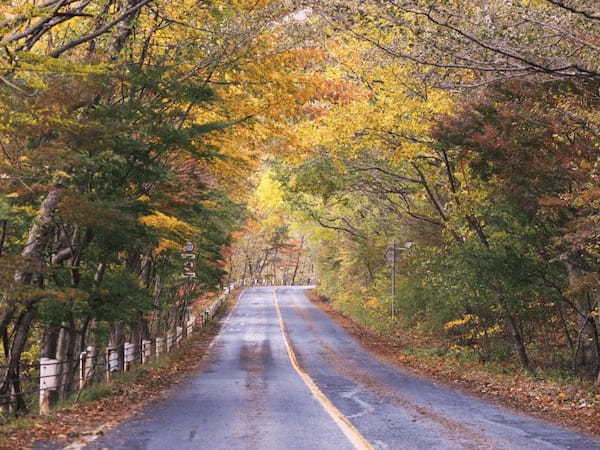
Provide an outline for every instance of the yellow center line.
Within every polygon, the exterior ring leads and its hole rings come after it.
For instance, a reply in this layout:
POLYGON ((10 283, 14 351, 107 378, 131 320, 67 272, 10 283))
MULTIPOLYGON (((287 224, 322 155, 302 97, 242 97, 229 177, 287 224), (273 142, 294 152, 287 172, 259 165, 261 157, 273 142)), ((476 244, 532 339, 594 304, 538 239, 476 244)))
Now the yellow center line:
POLYGON ((374 450, 374 448, 350 421, 343 415, 320 389, 299 363, 296 355, 291 346, 279 304, 278 297, 275 289, 273 289, 273 297, 284 342, 289 358, 293 367, 300 377, 328 414, 329 414, 356 449, 365 450, 374 450))

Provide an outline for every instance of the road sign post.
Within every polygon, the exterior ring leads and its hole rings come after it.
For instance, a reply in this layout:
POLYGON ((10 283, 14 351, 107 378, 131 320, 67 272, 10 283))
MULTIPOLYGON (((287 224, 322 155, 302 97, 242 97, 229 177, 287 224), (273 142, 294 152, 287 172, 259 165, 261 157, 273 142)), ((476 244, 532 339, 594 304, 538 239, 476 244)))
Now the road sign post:
POLYGON ((392 318, 395 319, 396 315, 395 301, 396 295, 396 283, 397 261, 397 251, 407 251, 413 246, 413 242, 406 242, 403 247, 397 247, 395 239, 394 239, 391 246, 388 246, 387 250, 386 257, 391 264, 391 290, 390 313, 392 318))

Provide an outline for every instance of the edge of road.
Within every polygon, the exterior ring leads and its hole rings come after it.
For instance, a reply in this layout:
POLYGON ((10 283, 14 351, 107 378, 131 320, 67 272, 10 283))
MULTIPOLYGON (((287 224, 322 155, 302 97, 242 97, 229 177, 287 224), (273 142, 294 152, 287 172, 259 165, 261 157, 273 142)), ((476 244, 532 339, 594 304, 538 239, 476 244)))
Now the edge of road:
MULTIPOLYGON (((139 409, 122 421, 112 421, 106 422, 91 431, 80 437, 75 441, 66 446, 62 447, 62 450, 81 450, 95 441, 104 435, 104 432, 132 417, 149 404, 149 403, 141 405, 139 409)), ((231 297, 230 301, 234 301, 233 306, 229 308, 225 315, 219 319, 219 330, 212 338, 202 358, 203 360, 211 350, 221 333, 221 331, 228 323, 233 312, 238 306, 240 300, 246 292, 246 288, 243 288, 238 294, 231 297)), ((173 387, 171 386, 165 390, 167 390, 173 387)))
POLYGON ((286 326, 282 315, 275 286, 272 290, 275 307, 286 350, 292 366, 313 395, 338 426, 355 448, 361 450, 374 450, 373 445, 367 440, 341 411, 337 409, 331 401, 320 389, 300 364, 289 339, 286 326))

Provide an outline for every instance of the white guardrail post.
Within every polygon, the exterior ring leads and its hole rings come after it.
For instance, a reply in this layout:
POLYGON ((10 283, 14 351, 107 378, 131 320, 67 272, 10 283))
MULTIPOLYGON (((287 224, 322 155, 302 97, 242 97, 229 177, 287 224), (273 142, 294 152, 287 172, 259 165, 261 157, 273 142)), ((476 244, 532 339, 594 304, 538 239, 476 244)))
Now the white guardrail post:
POLYGON ((168 332, 166 336, 166 351, 168 352, 172 349, 174 342, 174 333, 172 332, 168 332))
POLYGON ((131 366, 135 361, 135 347, 136 347, 134 343, 127 343, 127 341, 124 345, 124 371, 129 371, 131 367, 131 366))
POLYGON ((47 415, 50 411, 50 392, 56 390, 58 386, 58 370, 59 360, 48 358, 40 358, 40 372, 39 409, 40 415, 47 415))
POLYGON ((79 374, 80 372, 79 388, 80 390, 89 385, 94 373, 95 368, 96 356, 96 349, 92 346, 88 346, 85 351, 80 353, 80 361, 79 374))
POLYGON ((107 363, 106 372, 106 377, 107 381, 110 381, 111 376, 113 372, 116 372, 120 370, 120 361, 119 352, 116 347, 107 347, 106 352, 106 365, 107 363))
POLYGON ((165 342, 164 338, 158 337, 155 340, 155 353, 157 357, 162 353, 164 352, 164 348, 165 342))
POLYGON ((86 383, 90 383, 95 375, 97 364, 97 352, 95 346, 88 346, 86 350, 86 359, 84 375, 86 383))
POLYGON ((85 387, 86 381, 85 373, 86 367, 87 353, 88 352, 84 351, 80 353, 79 362, 79 390, 81 390, 85 387))
POLYGON ((142 340, 141 349, 142 360, 142 364, 146 364, 150 359, 152 354, 152 341, 150 340, 142 340))

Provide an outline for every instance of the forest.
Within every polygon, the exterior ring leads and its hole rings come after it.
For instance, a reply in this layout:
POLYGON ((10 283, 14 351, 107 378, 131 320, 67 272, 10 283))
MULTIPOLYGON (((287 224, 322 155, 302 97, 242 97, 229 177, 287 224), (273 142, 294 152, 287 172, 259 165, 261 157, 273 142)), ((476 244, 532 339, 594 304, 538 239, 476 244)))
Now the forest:
POLYGON ((378 333, 393 337, 408 330, 442 340, 453 354, 482 361, 511 362, 530 374, 553 369, 600 384, 600 11, 595 0, 154 0, 13 0, 0 4, 0 404, 5 412, 32 408, 23 394, 25 378, 35 376, 35 363, 42 357, 70 360, 91 344, 100 348, 141 341, 184 320, 192 300, 233 282, 276 284, 314 284, 322 298, 378 333), (193 277, 183 278, 185 242, 194 243, 193 277))

